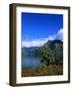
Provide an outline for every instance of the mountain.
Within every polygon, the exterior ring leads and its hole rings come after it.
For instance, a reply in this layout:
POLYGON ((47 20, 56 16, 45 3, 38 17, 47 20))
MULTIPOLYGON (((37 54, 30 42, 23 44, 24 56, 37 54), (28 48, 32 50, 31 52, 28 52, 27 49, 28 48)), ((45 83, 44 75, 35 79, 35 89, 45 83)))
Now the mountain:
POLYGON ((42 58, 42 60, 41 61, 46 63, 47 65, 50 64, 54 64, 52 63, 59 64, 59 63, 62 64, 63 62, 63 42, 60 40, 50 40, 43 45, 44 46, 38 47, 33 47, 25 48, 27 47, 22 48, 22 53, 23 55, 34 56, 38 56, 42 58))
POLYGON ((23 50, 30 52, 36 50, 34 49, 38 49, 38 47, 27 47, 29 48, 24 47, 21 49, 25 49, 23 50))
POLYGON ((22 50, 22 52, 24 55, 33 56, 35 55, 35 51, 40 48, 38 47, 23 47, 22 50))
POLYGON ((48 47, 54 52, 55 52, 59 53, 60 51, 63 52, 63 42, 60 40, 51 40, 53 41, 49 41, 45 44, 43 45, 48 47))
POLYGON ((49 41, 44 45, 47 45, 53 52, 54 58, 55 56, 55 61, 58 62, 60 60, 62 62, 61 60, 63 60, 63 42, 60 40, 52 40, 54 41, 49 41))

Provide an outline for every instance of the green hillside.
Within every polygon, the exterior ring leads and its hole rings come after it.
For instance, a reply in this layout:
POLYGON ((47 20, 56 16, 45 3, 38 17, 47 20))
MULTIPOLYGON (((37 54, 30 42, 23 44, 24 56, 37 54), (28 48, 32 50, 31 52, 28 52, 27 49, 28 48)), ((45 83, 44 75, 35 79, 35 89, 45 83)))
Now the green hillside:
POLYGON ((37 55, 42 57, 41 62, 46 64, 48 66, 50 64, 62 64, 63 62, 63 42, 59 40, 52 40, 54 41, 49 41, 39 48, 34 51, 33 54, 35 54, 37 57, 37 55))

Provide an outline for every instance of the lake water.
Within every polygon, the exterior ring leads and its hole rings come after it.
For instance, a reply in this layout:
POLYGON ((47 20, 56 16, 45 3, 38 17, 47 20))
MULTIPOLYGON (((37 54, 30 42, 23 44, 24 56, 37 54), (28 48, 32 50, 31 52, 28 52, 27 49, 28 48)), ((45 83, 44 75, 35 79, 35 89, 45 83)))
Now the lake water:
POLYGON ((22 59, 22 68, 36 68, 41 66, 41 58, 39 57, 27 56, 23 56, 22 59))

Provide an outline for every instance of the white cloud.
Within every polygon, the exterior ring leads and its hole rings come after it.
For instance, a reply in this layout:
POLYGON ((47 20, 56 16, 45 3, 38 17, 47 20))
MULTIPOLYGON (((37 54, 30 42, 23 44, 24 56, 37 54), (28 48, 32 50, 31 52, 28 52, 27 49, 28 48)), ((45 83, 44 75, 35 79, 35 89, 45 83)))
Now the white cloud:
POLYGON ((58 33, 48 37, 48 40, 53 40, 57 39, 63 41, 63 29, 61 29, 57 32, 58 33))
POLYGON ((56 39, 62 40, 63 42, 63 29, 60 29, 57 34, 56 39))
POLYGON ((53 36, 49 36, 48 39, 49 40, 54 40, 56 37, 56 35, 51 35, 53 36))
POLYGON ((29 41, 22 41, 22 47, 39 47, 46 43, 48 40, 55 40, 56 39, 64 41, 63 40, 63 29, 60 29, 57 33, 57 34, 51 36, 50 34, 50 36, 46 38, 40 39, 29 41))
POLYGON ((41 46, 48 41, 48 38, 44 38, 46 39, 41 39, 29 41, 23 41, 22 43, 22 47, 37 47, 41 46))

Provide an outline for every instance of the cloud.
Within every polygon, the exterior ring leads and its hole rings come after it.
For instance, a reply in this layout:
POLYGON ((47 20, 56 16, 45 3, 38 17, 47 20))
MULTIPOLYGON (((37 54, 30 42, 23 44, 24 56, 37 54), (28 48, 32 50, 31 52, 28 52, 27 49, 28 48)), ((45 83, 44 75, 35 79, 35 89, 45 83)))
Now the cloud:
POLYGON ((29 41, 22 41, 22 47, 40 47, 41 46, 48 41, 48 38, 43 38, 45 39, 41 39, 29 41))
POLYGON ((63 29, 60 29, 57 33, 57 34, 52 35, 48 37, 48 40, 55 40, 55 39, 63 41, 63 29))
POLYGON ((57 35, 52 35, 51 37, 51 34, 48 38, 48 40, 54 40, 56 36, 57 35))
POLYGON ((56 39, 64 41, 63 40, 63 29, 61 29, 57 32, 56 39))
POLYGON ((37 39, 29 41, 22 41, 22 47, 39 47, 46 43, 48 40, 55 40, 56 39, 64 41, 63 40, 63 29, 61 29, 56 33, 58 34, 50 35, 49 37, 40 39, 37 39))

